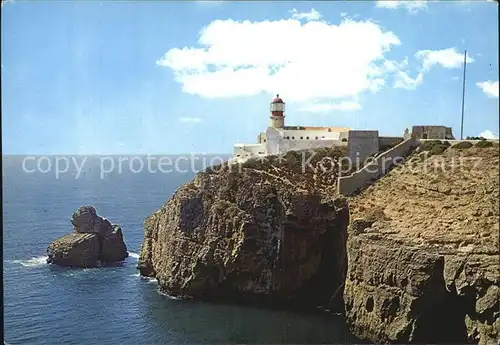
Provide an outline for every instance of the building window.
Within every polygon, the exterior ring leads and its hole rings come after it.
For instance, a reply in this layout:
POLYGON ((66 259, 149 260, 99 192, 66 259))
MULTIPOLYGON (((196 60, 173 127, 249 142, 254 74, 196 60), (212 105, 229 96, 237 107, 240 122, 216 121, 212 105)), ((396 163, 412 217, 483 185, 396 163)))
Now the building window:
POLYGON ((292 135, 292 140, 294 140, 295 139, 292 135))
POLYGON ((318 140, 318 137, 316 135, 315 139, 318 140))
POLYGON ((264 142, 266 142, 266 139, 264 139, 264 142))
POLYGON ((307 140, 309 140, 309 137, 306 137, 307 140))
POLYGON ((325 138, 325 136, 322 136, 322 138, 325 138))
POLYGON ((300 137, 301 141, 303 138, 304 137, 300 137))

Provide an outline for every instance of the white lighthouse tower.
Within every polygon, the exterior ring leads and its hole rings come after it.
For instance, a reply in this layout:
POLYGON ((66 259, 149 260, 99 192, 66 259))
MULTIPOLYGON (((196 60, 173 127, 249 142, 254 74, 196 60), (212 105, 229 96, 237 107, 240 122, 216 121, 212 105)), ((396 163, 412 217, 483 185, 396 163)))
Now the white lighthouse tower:
POLYGON ((283 100, 279 97, 278 93, 275 98, 272 101, 270 105, 270 113, 271 111, 270 122, 269 127, 283 129, 284 127, 284 120, 285 116, 284 114, 285 108, 285 104, 283 100))

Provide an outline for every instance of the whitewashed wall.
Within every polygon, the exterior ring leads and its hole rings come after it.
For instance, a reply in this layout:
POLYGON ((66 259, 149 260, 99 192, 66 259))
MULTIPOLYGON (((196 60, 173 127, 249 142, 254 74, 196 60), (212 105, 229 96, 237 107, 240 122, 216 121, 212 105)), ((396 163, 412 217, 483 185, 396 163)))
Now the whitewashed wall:
POLYGON ((233 158, 240 159, 246 159, 255 156, 262 155, 266 154, 266 147, 265 143, 261 143, 263 144, 235 144, 234 147, 233 154, 233 158))
POLYGON ((323 130, 283 130, 283 138, 290 137, 290 140, 295 137, 295 140, 339 140, 340 136, 340 132, 330 132, 323 130), (304 139, 299 139, 302 137, 304 139), (309 137, 309 139, 305 138, 309 137))
POLYGON ((290 140, 285 139, 280 141, 280 151, 282 152, 302 150, 309 149, 313 149, 327 147, 332 147, 336 141, 334 140, 290 140))

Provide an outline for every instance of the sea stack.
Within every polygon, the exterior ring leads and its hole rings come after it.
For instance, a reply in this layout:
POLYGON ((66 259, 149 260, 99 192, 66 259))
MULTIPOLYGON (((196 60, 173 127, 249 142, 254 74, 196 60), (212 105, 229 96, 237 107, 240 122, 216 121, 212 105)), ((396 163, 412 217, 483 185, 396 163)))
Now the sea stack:
POLYGON ((73 214, 70 220, 74 227, 74 231, 67 235, 61 237, 52 242, 47 249, 48 258, 47 263, 55 264, 61 266, 87 268, 99 266, 103 264, 119 262, 123 261, 128 255, 127 247, 123 240, 123 236, 121 228, 117 225, 98 215, 96 209, 92 206, 80 206, 73 214))

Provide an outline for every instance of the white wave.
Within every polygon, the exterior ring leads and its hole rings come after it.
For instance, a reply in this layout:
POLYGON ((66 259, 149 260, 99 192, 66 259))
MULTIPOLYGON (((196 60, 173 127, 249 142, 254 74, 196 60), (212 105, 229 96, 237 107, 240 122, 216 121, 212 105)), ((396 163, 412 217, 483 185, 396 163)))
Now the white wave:
POLYGON ((134 273, 136 274, 132 274, 131 277, 140 277, 140 273, 134 273))
POLYGON ((140 276, 140 279, 147 281, 149 283, 157 283, 157 279, 153 277, 148 277, 140 276))
POLYGON ((178 300, 182 300, 182 298, 169 295, 167 293, 163 292, 162 291, 158 289, 158 293, 163 296, 169 298, 167 299, 178 300))
POLYGON ((137 259, 139 258, 139 254, 137 253, 131 252, 127 252, 129 253, 129 257, 131 257, 137 259))
POLYGON ((46 259, 47 261, 47 257, 45 256, 42 256, 38 257, 32 257, 31 259, 23 260, 14 260, 11 262, 18 264, 19 264, 25 267, 33 267, 42 266, 47 264, 46 259))

